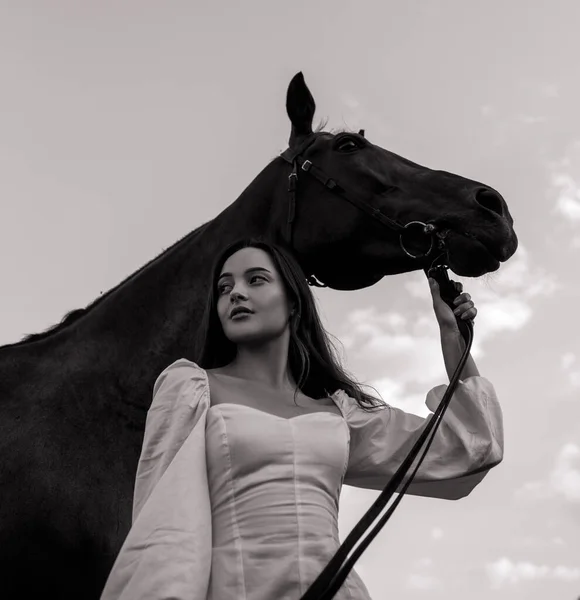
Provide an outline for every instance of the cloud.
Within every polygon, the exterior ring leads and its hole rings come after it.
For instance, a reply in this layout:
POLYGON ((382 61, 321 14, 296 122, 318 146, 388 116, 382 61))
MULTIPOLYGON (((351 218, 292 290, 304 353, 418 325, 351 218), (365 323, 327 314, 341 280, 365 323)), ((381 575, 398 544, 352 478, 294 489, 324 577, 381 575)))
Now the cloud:
POLYGON ((558 456, 553 470, 550 479, 552 486, 556 493, 560 495, 565 499, 571 502, 580 502, 580 447, 573 443, 567 443, 561 450, 558 456))
MULTIPOLYGON (((406 316, 396 311, 383 312, 373 306, 355 310, 346 315, 343 331, 339 336, 344 349, 354 352, 372 373, 374 365, 386 376, 367 382, 375 387, 385 401, 406 411, 426 417, 429 413, 425 405, 425 392, 416 393, 427 385, 435 385, 445 373, 438 327, 433 315, 426 314, 425 303, 431 301, 431 295, 422 274, 405 282, 406 291, 413 297, 422 301, 415 315, 409 310, 406 316)), ((560 287, 554 276, 537 267, 532 267, 526 248, 522 245, 512 260, 507 263, 492 277, 465 282, 465 291, 470 293, 478 310, 475 322, 475 335, 471 353, 475 361, 485 355, 485 345, 489 340, 499 337, 506 332, 518 331, 527 325, 533 317, 533 298, 554 294, 560 287)), ((451 274, 452 279, 460 279, 451 274)))
POLYGON ((436 527, 431 530, 431 535, 432 539, 437 540, 441 539, 443 536, 443 530, 440 528, 436 527))
POLYGON ((414 563, 414 571, 408 575, 406 582, 406 587, 410 589, 419 590, 432 590, 441 587, 441 581, 429 572, 433 566, 433 560, 429 557, 423 557, 414 563))
MULTIPOLYGON (((395 406, 407 412, 423 417, 427 417, 431 412, 427 407, 425 403, 426 393, 411 393, 406 390, 406 385, 400 382, 390 378, 381 378, 373 380, 370 384, 379 392, 381 398, 390 405, 395 406)), ((408 369, 405 384, 410 384, 409 379, 412 369, 408 369)), ((371 388, 366 390, 374 395, 374 392, 371 388)))
MULTIPOLYGON (((464 291, 469 292, 479 312, 475 320, 475 336, 472 354, 474 358, 484 355, 483 346, 487 340, 497 337, 504 332, 520 330, 531 321, 533 314, 532 299, 543 296, 551 296, 562 288, 555 275, 531 263, 529 253, 524 245, 520 244, 518 250, 512 259, 506 263, 496 272, 477 279, 462 280, 459 276, 450 273, 450 278, 464 284, 464 291)), ((425 297, 424 281, 407 281, 405 285, 408 292, 415 297, 425 297)))
MULTIPOLYGON (((464 290, 472 295, 476 306, 486 307, 488 303, 499 305, 504 301, 508 301, 513 309, 516 300, 521 300, 523 306, 527 300, 540 296, 551 296, 562 287, 554 275, 543 268, 535 265, 530 260, 530 256, 526 247, 520 242, 516 254, 497 271, 476 279, 464 279, 450 272, 450 279, 461 282, 464 286, 464 290)), ((405 285, 408 292, 415 297, 425 297, 424 281, 408 281, 405 285)), ((479 313, 477 319, 485 310, 478 308, 479 313)))
POLYGON ((558 190, 558 195, 556 201, 555 211, 571 221, 580 221, 580 186, 576 180, 570 175, 566 173, 554 173, 551 178, 552 186, 558 190))
POLYGON ((418 590, 431 590, 439 588, 441 586, 441 582, 435 576, 413 573, 408 576, 406 584, 408 588, 418 590))
POLYGON ((535 116, 520 114, 516 118, 525 124, 532 124, 543 123, 553 119, 551 117, 541 116, 535 116))
POLYGON ((576 360, 575 354, 571 352, 569 352, 561 356, 561 365, 563 370, 569 369, 575 362, 576 360))
MULTIPOLYGON (((526 300, 540 296, 550 296, 562 288, 553 275, 541 267, 532 266, 527 248, 520 242, 516 254, 496 272, 487 276, 489 282, 493 284, 495 290, 494 294, 504 297, 508 294, 514 294, 526 300)), ((486 281, 485 277, 481 280, 486 281)))
MULTIPOLYGON (((424 389, 426 385, 433 385, 440 380, 444 367, 436 320, 423 314, 412 320, 395 311, 381 312, 374 306, 353 311, 346 316, 344 327, 346 333, 339 335, 342 345, 346 351, 356 352, 357 356, 365 362, 370 372, 380 371, 385 374, 385 364, 388 368, 386 376, 365 382, 374 387, 385 401, 389 404, 411 413, 426 417, 431 413, 425 404, 426 395, 424 389), (422 389, 422 393, 416 393, 413 387, 422 389), (377 370, 371 367, 376 364, 377 370)), ((372 388, 364 388, 368 393, 377 394, 372 388)))
POLYGON ((563 538, 560 536, 553 536, 550 538, 542 537, 535 535, 527 535, 516 540, 517 546, 528 550, 533 549, 549 550, 552 547, 560 548, 567 545, 563 538))
POLYGON ((505 297, 494 300, 490 300, 484 304, 480 318, 478 320, 478 324, 482 324, 482 327, 486 333, 486 337, 490 337, 494 334, 505 331, 517 331, 523 328, 530 320, 533 312, 531 307, 520 298, 516 297, 505 297))
POLYGON ((430 557, 425 557, 418 559, 415 564, 415 567, 421 569, 425 569, 433 566, 433 559, 430 557))
POLYGON ((558 498, 571 503, 580 503, 580 448, 577 444, 570 442, 563 446, 556 457, 552 470, 545 479, 532 481, 526 483, 516 491, 516 497, 523 500, 542 500, 558 498))
POLYGON ((559 92, 559 88, 558 84, 551 83, 547 83, 541 86, 541 90, 542 94, 548 97, 555 98, 559 97, 560 93, 559 92))
POLYGON ((543 579, 549 579, 569 582, 570 581, 580 580, 580 568, 560 565, 553 567, 545 565, 537 565, 526 561, 512 562, 508 557, 503 557, 494 562, 488 563, 485 567, 486 573, 490 581, 492 588, 497 589, 509 585, 515 585, 521 582, 543 579))
MULTIPOLYGON (((445 372, 437 326, 434 318, 418 317, 425 320, 423 328, 418 332, 416 323, 404 323, 397 313, 380 313, 375 307, 346 316, 345 330, 349 333, 339 336, 345 349, 356 352, 358 358, 365 362, 370 372, 380 371, 384 373, 387 365, 388 371, 387 376, 373 379, 365 383, 373 386, 387 403, 420 416, 427 416, 430 412, 425 405, 425 385, 433 385, 441 379, 441 374, 445 372), (422 393, 415 393, 414 389, 423 389, 422 393), (376 369, 372 368, 376 363, 376 369)), ((376 393, 370 388, 364 388, 371 394, 376 393)))
MULTIPOLYGON (((562 159, 548 163, 548 169, 550 173, 551 185, 550 195, 555 198, 552 213, 563 217, 567 225, 576 226, 580 223, 580 139, 573 142, 562 159)), ((576 236, 570 240, 570 248, 578 248, 580 244, 580 238, 576 236)))
POLYGON ((567 352, 561 356, 561 368, 568 380, 571 386, 580 388, 580 364, 574 352, 567 352))

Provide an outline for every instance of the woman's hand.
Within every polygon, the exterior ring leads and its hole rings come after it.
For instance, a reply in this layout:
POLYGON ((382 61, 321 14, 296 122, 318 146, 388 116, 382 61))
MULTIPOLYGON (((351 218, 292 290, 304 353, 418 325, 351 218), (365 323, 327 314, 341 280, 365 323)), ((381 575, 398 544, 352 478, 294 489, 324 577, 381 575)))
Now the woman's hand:
MULTIPOLYGON (((477 314, 477 309, 476 309, 469 293, 463 292, 455 300, 455 309, 453 310, 441 299, 437 282, 433 278, 429 278, 429 283, 433 301, 433 306, 440 329, 442 333, 459 333, 459 329, 455 318, 459 317, 463 320, 473 320, 477 314)), ((463 285, 459 282, 455 282, 456 289, 461 293, 463 289, 463 285)))

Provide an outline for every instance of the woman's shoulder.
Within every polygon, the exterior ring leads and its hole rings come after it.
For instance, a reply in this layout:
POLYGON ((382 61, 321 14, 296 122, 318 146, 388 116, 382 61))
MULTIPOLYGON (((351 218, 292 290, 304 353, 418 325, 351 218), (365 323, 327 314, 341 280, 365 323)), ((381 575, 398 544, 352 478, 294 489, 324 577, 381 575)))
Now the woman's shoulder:
POLYGON ((184 358, 180 358, 169 365, 160 373, 155 382, 153 388, 153 395, 154 399, 152 404, 150 410, 154 410, 160 406, 178 405, 182 403, 192 405, 207 393, 206 376, 205 371, 194 362, 184 358))
POLYGON ((188 370, 186 369, 193 370, 200 370, 201 368, 197 363, 185 358, 179 358, 164 369, 164 371, 171 370, 176 370, 181 369, 188 370))
POLYGON ((169 380, 174 381, 184 379, 197 379, 201 380, 205 378, 204 370, 196 363, 185 358, 180 358, 175 361, 163 369, 163 370, 158 376, 155 385, 156 388, 162 381, 169 380))

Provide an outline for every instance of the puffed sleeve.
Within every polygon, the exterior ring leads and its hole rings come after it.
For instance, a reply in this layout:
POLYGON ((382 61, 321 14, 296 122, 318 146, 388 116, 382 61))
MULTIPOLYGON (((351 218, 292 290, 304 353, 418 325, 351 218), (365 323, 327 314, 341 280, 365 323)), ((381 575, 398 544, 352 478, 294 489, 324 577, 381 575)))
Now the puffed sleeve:
POLYGON ((133 523, 155 487, 194 427, 199 417, 199 406, 201 398, 208 392, 202 371, 196 364, 186 359, 179 359, 163 370, 154 383, 153 392, 153 399, 147 414, 143 443, 136 475, 133 504, 133 523))
POLYGON ((209 398, 209 392, 205 371, 188 359, 180 359, 167 367, 158 377, 153 388, 153 400, 148 412, 142 448, 136 475, 132 525, 118 554, 101 595, 101 600, 203 600, 207 598, 212 554, 211 508, 208 490, 205 444, 205 420, 209 398))
MULTIPOLYGON (((486 378, 472 375, 464 380, 460 380, 436 432, 431 446, 412 483, 407 490, 408 494, 446 499, 458 499, 468 495, 484 477, 490 469, 500 463, 503 457, 503 425, 502 414, 493 385, 486 378)), ((382 490, 405 458, 433 415, 448 385, 439 385, 428 392, 425 403, 432 413, 426 419, 391 406, 369 412, 362 409, 357 402, 342 390, 338 390, 337 397, 342 402, 350 433, 349 460, 344 480, 344 484, 367 489, 382 490)), ((418 457, 409 472, 417 465, 418 457)))

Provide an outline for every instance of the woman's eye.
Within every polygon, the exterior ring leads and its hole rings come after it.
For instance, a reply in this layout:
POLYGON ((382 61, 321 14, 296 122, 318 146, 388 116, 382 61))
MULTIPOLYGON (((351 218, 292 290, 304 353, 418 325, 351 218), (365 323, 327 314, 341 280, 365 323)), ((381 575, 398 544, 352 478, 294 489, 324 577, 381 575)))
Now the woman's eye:
POLYGON ((359 144, 351 138, 346 138, 337 143, 336 149, 341 152, 348 152, 356 150, 360 148, 359 144))
MULTIPOLYGON (((268 281, 267 280, 264 276, 258 275, 254 275, 250 278, 250 282, 251 284, 253 280, 257 278, 263 279, 264 281, 268 281)), ((230 285, 228 284, 224 284, 219 287, 218 288, 218 293, 220 294, 224 293, 224 289, 230 285)))

